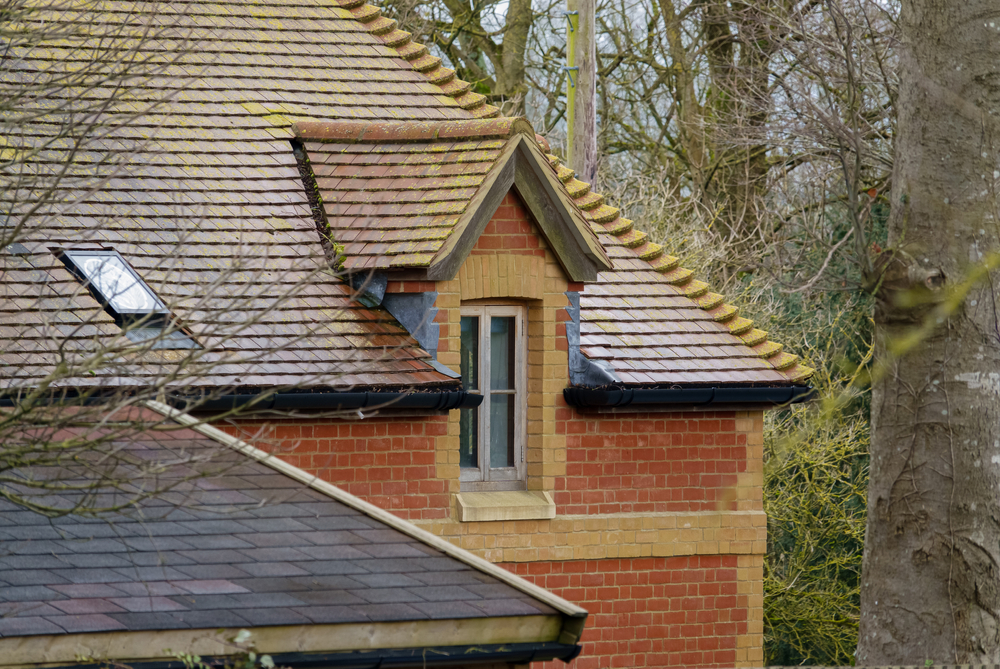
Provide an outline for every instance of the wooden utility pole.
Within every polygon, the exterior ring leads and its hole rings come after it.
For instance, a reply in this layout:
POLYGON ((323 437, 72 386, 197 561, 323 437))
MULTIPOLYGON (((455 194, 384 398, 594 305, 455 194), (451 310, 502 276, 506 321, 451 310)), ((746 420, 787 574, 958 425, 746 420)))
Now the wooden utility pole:
POLYGON ((596 79, 595 0, 567 0, 567 163, 576 173, 578 179, 592 183, 596 176, 597 151, 596 132, 596 79))

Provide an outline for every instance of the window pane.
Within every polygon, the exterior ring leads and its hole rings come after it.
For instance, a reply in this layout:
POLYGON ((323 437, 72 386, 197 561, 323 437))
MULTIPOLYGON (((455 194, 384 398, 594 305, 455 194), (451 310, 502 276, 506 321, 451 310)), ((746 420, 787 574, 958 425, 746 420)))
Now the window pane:
POLYGON ((474 390, 478 388, 479 366, 479 317, 462 316, 461 321, 460 370, 462 383, 464 390, 474 390))
POLYGON ((515 376, 514 372, 515 350, 514 317, 491 317, 490 359, 490 389, 513 389, 515 376))
POLYGON ((118 313, 151 313, 163 310, 163 305, 128 269, 123 260, 116 255, 110 253, 99 255, 77 256, 72 258, 93 286, 110 305, 118 313))
MULTIPOLYGON (((467 390, 477 389, 479 384, 479 317, 462 317, 461 319, 460 369, 463 388, 467 390)), ((479 408, 460 410, 460 467, 479 468, 478 446, 479 428, 479 408)))
POLYGON ((506 394, 492 394, 490 398, 490 445, 489 456, 491 468, 510 467, 515 466, 514 453, 514 395, 506 394))
POLYGON ((478 453, 479 419, 479 408, 464 409, 460 410, 460 468, 479 468, 478 453))

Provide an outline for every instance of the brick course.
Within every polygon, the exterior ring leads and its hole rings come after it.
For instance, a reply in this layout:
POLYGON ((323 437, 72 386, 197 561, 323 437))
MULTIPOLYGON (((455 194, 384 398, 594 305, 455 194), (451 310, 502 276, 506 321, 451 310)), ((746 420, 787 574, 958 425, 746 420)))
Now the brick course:
POLYGON ((737 430, 736 412, 632 414, 613 416, 583 416, 568 407, 557 410, 557 433, 566 434, 567 475, 557 482, 554 496, 561 513, 575 514, 737 510, 741 475, 748 473, 748 444, 746 431, 737 430))
MULTIPOLYGON (((584 648, 581 656, 568 665, 574 669, 603 669, 611 667, 730 667, 736 665, 740 652, 737 640, 747 634, 751 593, 740 592, 738 558, 734 556, 692 556, 686 557, 502 564, 505 568, 587 609, 590 614, 582 642, 584 648)), ((566 664, 554 662, 537 666, 554 669, 566 664)))
POLYGON ((448 416, 422 416, 418 418, 376 418, 363 420, 309 419, 277 419, 265 420, 245 419, 217 426, 235 436, 281 456, 285 460, 353 494, 409 520, 441 519, 450 516, 451 492, 457 492, 457 482, 439 478, 437 471, 437 439, 448 432, 448 416))
POLYGON ((546 246, 519 195, 513 190, 507 194, 481 235, 471 252, 472 256, 489 254, 494 255, 504 254, 537 256, 544 258, 546 246))

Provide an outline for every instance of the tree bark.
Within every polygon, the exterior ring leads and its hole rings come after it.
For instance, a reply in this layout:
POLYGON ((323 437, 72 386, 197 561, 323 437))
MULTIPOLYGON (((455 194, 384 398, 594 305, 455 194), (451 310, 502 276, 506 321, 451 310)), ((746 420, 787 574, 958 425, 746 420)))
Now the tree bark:
POLYGON ((876 265, 876 336, 882 374, 876 376, 873 393, 869 511, 861 591, 861 615, 858 665, 913 665, 926 663, 997 663, 1000 659, 1000 340, 994 277, 973 285, 956 310, 937 318, 935 304, 999 249, 995 189, 998 173, 996 114, 1000 112, 1000 1, 988 0, 903 0, 900 21, 902 56, 888 251, 876 265), (892 349, 928 317, 934 326, 903 358, 891 359, 892 349))

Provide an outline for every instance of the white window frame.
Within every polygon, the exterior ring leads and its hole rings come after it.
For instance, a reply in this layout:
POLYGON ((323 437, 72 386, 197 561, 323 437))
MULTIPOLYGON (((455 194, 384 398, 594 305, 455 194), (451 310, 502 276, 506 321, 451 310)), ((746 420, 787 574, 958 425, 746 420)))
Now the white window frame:
POLYGON ((479 372, 478 389, 472 392, 486 394, 479 408, 478 435, 478 467, 461 467, 460 472, 460 486, 463 491, 525 490, 525 454, 527 438, 527 309, 522 305, 463 305, 460 312, 463 317, 479 317, 479 372), (490 326, 492 317, 514 317, 515 330, 514 389, 514 467, 490 468, 490 378, 490 326))

